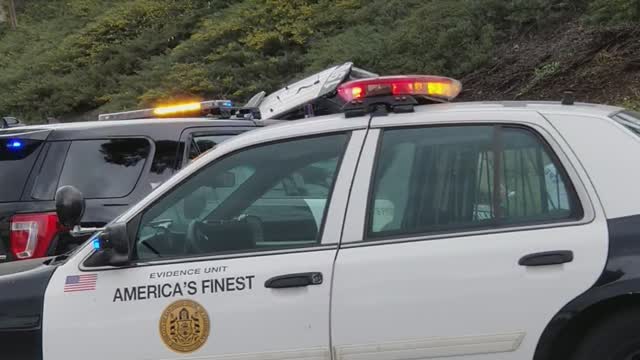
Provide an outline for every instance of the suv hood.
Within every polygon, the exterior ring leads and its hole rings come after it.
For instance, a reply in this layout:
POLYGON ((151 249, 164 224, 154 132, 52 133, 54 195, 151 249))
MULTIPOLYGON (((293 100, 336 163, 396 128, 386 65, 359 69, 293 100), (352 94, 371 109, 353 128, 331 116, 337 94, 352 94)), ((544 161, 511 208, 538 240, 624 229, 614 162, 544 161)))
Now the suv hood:
POLYGON ((36 259, 17 261, 6 263, 0 263, 0 284, 2 284, 6 276, 13 275, 29 271, 37 268, 43 266, 49 266, 44 264, 51 258, 38 258, 36 259))
POLYGON ((49 265, 48 259, 38 259, 0 264, 0 349, 2 349, 2 358, 12 359, 41 360, 43 356, 42 351, 42 323, 44 307, 44 299, 48 284, 57 266, 49 265))

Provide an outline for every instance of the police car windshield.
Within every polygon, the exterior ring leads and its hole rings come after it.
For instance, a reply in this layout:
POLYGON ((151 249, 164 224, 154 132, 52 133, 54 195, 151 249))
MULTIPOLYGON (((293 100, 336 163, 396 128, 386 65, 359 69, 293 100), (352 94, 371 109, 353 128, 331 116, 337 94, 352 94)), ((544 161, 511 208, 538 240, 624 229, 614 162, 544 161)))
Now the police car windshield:
POLYGON ((635 111, 624 111, 616 114, 613 118, 619 123, 638 136, 640 136, 640 113, 635 111))

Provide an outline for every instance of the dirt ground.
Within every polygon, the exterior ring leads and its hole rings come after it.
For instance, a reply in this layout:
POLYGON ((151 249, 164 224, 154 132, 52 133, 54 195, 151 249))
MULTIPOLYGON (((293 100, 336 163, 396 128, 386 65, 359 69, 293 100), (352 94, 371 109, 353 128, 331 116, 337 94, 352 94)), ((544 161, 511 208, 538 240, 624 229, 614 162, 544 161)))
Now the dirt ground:
POLYGON ((554 32, 544 32, 510 41, 497 50, 496 55, 488 65, 462 78, 463 86, 462 100, 560 100, 565 90, 573 90, 577 101, 613 104, 640 108, 640 27, 586 29, 575 23, 571 23, 554 32))

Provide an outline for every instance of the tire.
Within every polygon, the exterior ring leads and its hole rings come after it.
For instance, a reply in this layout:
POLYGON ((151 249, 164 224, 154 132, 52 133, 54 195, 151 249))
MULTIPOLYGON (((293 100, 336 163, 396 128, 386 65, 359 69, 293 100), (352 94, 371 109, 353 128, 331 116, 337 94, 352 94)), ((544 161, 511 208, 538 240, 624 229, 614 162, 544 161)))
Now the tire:
POLYGON ((587 333, 587 335, 579 345, 577 350, 572 358, 574 360, 640 360, 640 308, 616 312, 598 324, 587 333))

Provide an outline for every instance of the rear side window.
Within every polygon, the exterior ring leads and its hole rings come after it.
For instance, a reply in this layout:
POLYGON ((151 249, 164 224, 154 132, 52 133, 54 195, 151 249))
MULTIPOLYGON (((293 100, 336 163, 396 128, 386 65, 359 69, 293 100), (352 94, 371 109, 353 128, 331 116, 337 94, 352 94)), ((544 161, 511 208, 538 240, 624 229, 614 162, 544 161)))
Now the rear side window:
POLYGON ((72 142, 65 161, 58 186, 72 185, 79 189, 87 199, 98 198, 119 198, 127 196, 134 188, 144 168, 150 153, 151 146, 148 140, 140 138, 130 139, 82 140, 72 142))
POLYGON ((167 140, 160 140, 155 142, 155 153, 148 177, 148 181, 151 189, 154 189, 174 174, 178 167, 178 162, 179 144, 177 141, 167 140))
POLYGON ((189 160, 193 160, 201 155, 207 151, 213 148, 222 142, 234 136, 235 135, 194 135, 192 138, 189 151, 189 160))
POLYGON ((640 113, 633 111, 624 111, 616 114, 613 118, 619 123, 638 136, 640 136, 640 113))
POLYGON ((5 202, 18 201, 22 193, 24 185, 26 184, 30 173, 39 154, 42 149, 43 145, 42 141, 24 139, 0 139, 0 202, 5 202))
POLYGON ((488 126, 462 126, 396 129, 384 132, 373 184, 373 195, 369 208, 369 236, 374 238, 395 235, 443 232, 511 225, 522 225, 565 220, 582 216, 582 211, 574 191, 564 171, 549 148, 533 131, 518 127, 488 126))

